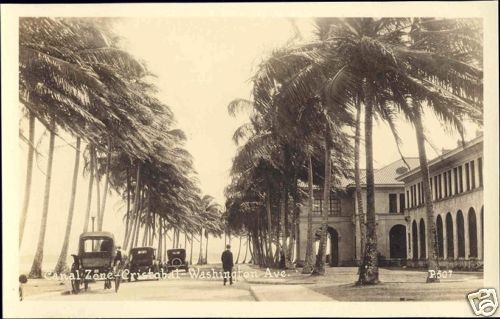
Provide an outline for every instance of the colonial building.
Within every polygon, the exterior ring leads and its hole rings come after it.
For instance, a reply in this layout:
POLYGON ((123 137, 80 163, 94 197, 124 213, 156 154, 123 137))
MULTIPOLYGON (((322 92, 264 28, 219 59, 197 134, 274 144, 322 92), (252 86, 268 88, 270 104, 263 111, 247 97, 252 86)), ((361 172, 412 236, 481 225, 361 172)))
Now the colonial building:
MULTIPOLYGON (((431 190, 434 205, 434 209, 440 265, 449 268, 465 268, 472 269, 480 267, 483 261, 483 175, 482 171, 483 163, 483 136, 481 135, 453 150, 445 152, 440 156, 428 162, 431 190)), ((428 227, 422 189, 422 178, 420 168, 416 168, 402 175, 397 179, 405 183, 407 232, 409 241, 407 252, 408 266, 425 266, 430 246, 426 240, 426 227, 428 227)))
MULTIPOLYGON (((443 266, 466 268, 474 268, 482 263, 483 232, 482 155, 483 150, 482 135, 473 140, 430 161, 429 166, 434 204, 440 258, 443 266)), ((418 158, 405 158, 405 161, 399 160, 375 171, 375 203, 378 250, 381 264, 392 265, 425 266, 428 249, 425 230, 427 226, 418 158)), ((346 266, 358 264, 362 256, 360 245, 360 234, 355 186, 353 180, 344 180, 339 187, 341 191, 333 192, 329 203, 327 257, 330 266, 346 266)), ((299 242, 297 263, 302 264, 305 257, 307 238, 307 205, 303 205, 299 222, 299 242)), ((321 210, 323 205, 321 189, 314 189, 313 232, 317 233, 322 223, 321 210)), ((366 215, 366 186, 363 171, 361 180, 363 211, 366 215)))
MULTIPOLYGON (((396 179, 399 175, 409 170, 403 160, 398 160, 374 172, 375 188, 375 203, 378 245, 381 260, 393 261, 399 263, 406 259, 406 224, 404 212, 406 202, 403 182, 396 179)), ((331 266, 345 266, 357 264, 361 258, 362 254, 360 244, 360 234, 357 211, 357 204, 354 180, 344 180, 340 186, 341 191, 331 193, 328 221, 328 228, 329 240, 327 246, 328 259, 331 266)), ((307 205, 303 205, 299 222, 299 258, 297 259, 299 264, 304 260, 307 241, 307 205)), ((322 200, 322 193, 319 189, 314 191, 313 231, 317 232, 321 226, 321 209, 324 204, 322 200)), ((361 180, 363 211, 366 215, 366 184, 363 170, 361 180)), ((404 158, 411 170, 418 165, 418 158, 404 158)))

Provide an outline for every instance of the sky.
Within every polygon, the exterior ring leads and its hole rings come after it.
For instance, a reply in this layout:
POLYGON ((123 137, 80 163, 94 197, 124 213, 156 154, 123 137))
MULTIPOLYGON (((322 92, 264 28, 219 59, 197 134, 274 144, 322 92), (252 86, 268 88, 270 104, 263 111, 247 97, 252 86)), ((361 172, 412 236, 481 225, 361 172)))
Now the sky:
MULTIPOLYGON (((186 149, 193 155, 195 167, 203 194, 213 195, 219 204, 224 205, 224 189, 229 181, 229 172, 236 147, 232 140, 233 131, 247 119, 244 114, 235 119, 227 114, 227 104, 235 98, 250 98, 250 78, 257 65, 273 50, 284 44, 295 32, 289 19, 283 18, 131 18, 121 19, 116 26, 116 32, 123 37, 123 47, 137 57, 145 61, 150 71, 156 75, 155 82, 159 89, 158 97, 171 108, 175 115, 178 127, 186 132, 187 138, 186 149)), ((67 144, 74 144, 74 138, 62 133, 63 139, 57 138, 49 215, 49 226, 45 251, 47 255, 58 255, 61 246, 69 201, 69 194, 74 158, 74 149, 67 144)), ((32 255, 35 251, 43 199, 44 177, 48 139, 41 125, 37 124, 36 140, 40 140, 39 148, 42 154, 37 159, 34 170, 32 193, 26 229, 27 239, 21 248, 21 255, 32 255)), ((376 122, 374 130, 374 168, 379 168, 400 158, 388 126, 376 122)), ((458 136, 445 132, 433 116, 425 116, 424 123, 427 133, 434 148, 427 145, 428 158, 435 158, 442 148, 449 149, 456 147, 458 136)), ((80 174, 72 236, 70 242, 70 252, 75 250, 78 236, 83 226, 83 214, 85 209, 88 179, 80 174)), ((104 228, 113 231, 120 242, 123 235, 123 226, 121 219, 124 205, 114 193, 109 199, 105 215, 104 228)), ((416 138, 412 126, 398 121, 398 130, 403 142, 401 148, 404 156, 417 156, 416 138)), ((296 23, 305 39, 311 34, 312 27, 310 19, 296 19, 296 23)), ((21 163, 26 163, 27 146, 20 141, 21 163)), ((466 139, 474 138, 477 128, 467 124, 468 129, 466 139)), ((27 132, 27 120, 20 119, 21 129, 27 132)), ((25 177, 25 165, 21 164, 21 182, 25 177)), ((213 242, 214 247, 224 247, 220 239, 213 242)), ((18 194, 24 194, 24 189, 20 189, 18 194)), ((362 153, 361 165, 365 166, 362 153)), ((219 249, 210 249, 216 253, 219 249)))

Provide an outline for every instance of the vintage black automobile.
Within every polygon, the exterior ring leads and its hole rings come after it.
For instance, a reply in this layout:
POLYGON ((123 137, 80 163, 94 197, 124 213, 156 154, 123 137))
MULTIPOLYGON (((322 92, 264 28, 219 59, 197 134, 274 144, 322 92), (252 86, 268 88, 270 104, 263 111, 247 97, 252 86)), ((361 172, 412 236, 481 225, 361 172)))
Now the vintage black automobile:
POLYGON ((187 261, 186 260, 186 250, 184 249, 169 249, 171 250, 167 250, 167 254, 168 260, 166 263, 165 268, 167 269, 167 273, 177 269, 182 269, 188 272, 189 266, 187 261))
POLYGON ((133 279, 138 280, 140 275, 146 273, 158 273, 162 271, 162 267, 160 267, 160 263, 156 258, 156 249, 149 247, 135 247, 130 250, 129 257, 129 261, 127 265, 128 272, 127 270, 126 274, 129 282, 133 279))
POLYGON ((122 266, 121 262, 115 259, 117 251, 113 234, 108 232, 85 232, 80 235, 79 239, 78 254, 73 256, 74 261, 71 267, 71 275, 72 292, 76 294, 80 292, 82 284, 86 291, 89 283, 96 281, 104 281, 104 289, 111 289, 113 280, 115 283, 115 292, 117 292, 120 284, 122 273, 122 266))

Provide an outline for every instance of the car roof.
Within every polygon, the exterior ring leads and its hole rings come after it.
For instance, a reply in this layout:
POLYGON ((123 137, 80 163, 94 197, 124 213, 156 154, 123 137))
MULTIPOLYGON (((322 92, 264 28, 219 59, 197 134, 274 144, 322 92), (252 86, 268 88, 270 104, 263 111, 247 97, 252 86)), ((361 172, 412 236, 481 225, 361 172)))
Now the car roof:
POLYGON ((113 234, 109 232, 105 232, 101 231, 102 232, 85 232, 80 235, 80 238, 88 238, 101 237, 110 238, 114 240, 114 236, 113 234))
POLYGON ((135 248, 131 248, 130 251, 145 250, 150 250, 148 251, 155 250, 156 250, 156 248, 150 247, 133 247, 135 248))

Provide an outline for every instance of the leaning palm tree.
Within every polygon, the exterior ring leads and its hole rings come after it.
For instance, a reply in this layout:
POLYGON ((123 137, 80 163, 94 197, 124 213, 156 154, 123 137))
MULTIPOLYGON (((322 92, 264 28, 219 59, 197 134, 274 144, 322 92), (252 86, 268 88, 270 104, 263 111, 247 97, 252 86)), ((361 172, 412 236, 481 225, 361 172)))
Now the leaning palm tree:
POLYGON ((24 194, 23 207, 21 213, 21 218, 19 228, 19 246, 21 246, 26 220, 28 210, 29 206, 30 195, 31 189, 32 173, 34 154, 34 147, 35 125, 35 115, 31 112, 29 112, 29 122, 28 153, 27 165, 25 187, 24 194))
POLYGON ((40 229, 36 253, 34 259, 29 275, 30 278, 42 278, 42 270, 41 266, 43 261, 43 257, 45 238, 45 234, 47 226, 47 222, 49 206, 51 184, 52 172, 52 168, 54 151, 55 133, 56 127, 55 120, 51 120, 50 127, 48 128, 50 131, 50 137, 47 164, 45 183, 45 190, 43 203, 43 207, 40 224, 40 229))
POLYGON ((80 161, 80 152, 81 138, 77 138, 76 142, 75 151, 75 161, 73 175, 73 180, 71 190, 71 194, 69 207, 64 240, 58 260, 54 270, 55 273, 61 273, 66 271, 67 267, 66 263, 68 250, 69 241, 69 237, 70 237, 73 218, 76 195, 76 191, 78 178, 78 172, 80 161))

